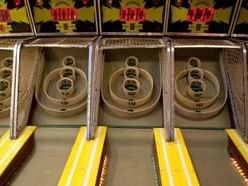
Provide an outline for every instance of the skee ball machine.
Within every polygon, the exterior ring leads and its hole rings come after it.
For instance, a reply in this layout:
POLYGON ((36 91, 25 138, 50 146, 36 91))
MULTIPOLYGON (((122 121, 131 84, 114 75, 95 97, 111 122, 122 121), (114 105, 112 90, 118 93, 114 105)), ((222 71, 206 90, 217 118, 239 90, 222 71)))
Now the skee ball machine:
MULTIPOLYGON (((243 96, 246 88, 244 72, 245 63, 243 47, 239 44, 219 37, 224 37, 229 36, 232 32, 232 28, 235 22, 235 18, 240 5, 238 1, 185 1, 187 0, 179 1, 169 1, 167 16, 168 21, 167 28, 167 34, 171 36, 176 36, 171 43, 171 61, 174 67, 173 73, 174 81, 174 126, 182 129, 182 132, 199 180, 201 185, 244 185, 246 181, 243 170, 237 165, 237 161, 230 156, 227 149, 229 141, 225 129, 230 128, 234 128, 243 135, 246 127, 242 117, 237 112, 237 108, 244 114, 244 104, 238 103, 236 98, 234 100, 232 95, 241 96, 237 99, 244 101, 243 96), (194 38, 183 38, 183 36, 193 36, 194 38), (239 124, 236 119, 239 119, 239 124)), ((186 174, 190 175, 190 171, 186 174)), ((172 180, 169 184, 173 184, 172 180)))
MULTIPOLYGON (((25 72, 21 74, 20 82, 20 86, 18 86, 18 79, 16 79, 18 71, 18 66, 21 54, 20 50, 23 40, 34 35, 33 28, 33 24, 29 14, 29 6, 27 6, 26 1, 20 0, 15 1, 0 1, 0 38, 1 36, 0 45, 0 58, 1 62, 0 73, 0 92, 1 96, 0 101, 0 148, 0 185, 5 185, 8 179, 15 170, 30 151, 32 148, 34 127, 25 127, 28 119, 27 115, 29 113, 31 101, 30 99, 34 89, 34 72, 36 64, 25 61, 23 62, 30 67, 25 72), (20 102, 16 102, 17 92, 18 90, 20 93, 20 102), (19 117, 17 117, 16 107, 19 107, 19 117)), ((32 62, 39 51, 33 50, 31 55, 29 50, 22 53, 22 57, 28 57, 32 62)))
POLYGON ((238 43, 241 47, 242 52, 238 57, 243 59, 243 63, 234 59, 232 63, 228 63, 227 68, 228 76, 230 80, 230 94, 233 99, 233 104, 234 122, 236 126, 236 130, 234 129, 230 129, 226 130, 229 140, 228 145, 228 149, 233 163, 247 183, 248 179, 248 161, 246 152, 248 139, 247 106, 247 44, 247 30, 248 26, 247 22, 248 20, 247 16, 248 10, 248 1, 244 0, 239 2, 238 12, 235 17, 235 21, 232 28, 232 36, 234 41, 238 43), (240 81, 240 84, 235 82, 240 81))
MULTIPOLYGON (((164 15, 166 11, 166 1, 132 1, 128 0, 124 1, 117 0, 109 1, 99 0, 98 3, 100 32, 103 36, 96 41, 94 64, 94 73, 93 84, 95 92, 94 115, 92 118, 94 126, 102 123, 108 125, 107 145, 105 150, 106 154, 105 158, 107 163, 104 173, 104 184, 109 185, 150 185, 162 184, 160 176, 157 172, 156 162, 161 153, 161 147, 154 148, 155 144, 154 138, 159 137, 160 142, 166 145, 166 140, 170 140, 171 136, 174 131, 171 127, 171 109, 172 105, 170 88, 172 81, 170 80, 172 68, 170 61, 170 43, 169 39, 163 37, 165 26, 165 19, 164 15), (157 133, 162 134, 160 138, 157 133)), ((188 158, 188 154, 185 150, 181 156, 182 160, 170 167, 174 166, 180 170, 181 163, 185 160, 183 156, 188 158)), ((178 155, 179 151, 176 150, 165 161, 172 161, 174 155, 178 155)), ((182 144, 183 140, 180 136, 179 150, 185 148, 182 144)), ((197 184, 196 177, 193 171, 192 176, 197 184)), ((187 162, 192 166, 190 160, 187 162)))
POLYGON ((110 186, 143 185, 159 185, 168 186, 197 185, 229 186, 246 185, 248 181, 247 164, 248 160, 247 149, 248 132, 247 107, 248 100, 247 77, 247 42, 243 38, 247 37, 247 0, 87 0, 31 0, 27 3, 19 0, 14 3, 2 3, 6 8, 0 9, 0 27, 3 36, 31 36, 33 32, 37 38, 13 39, 1 39, 0 44, 1 53, 0 84, 0 133, 6 132, 9 121, 11 128, 0 139, 0 170, 4 170, 0 177, 0 185, 4 185, 9 179, 8 184, 16 186, 39 185, 83 185, 87 186, 104 185, 110 186), (17 11, 28 12, 25 21, 21 22, 17 11), (18 167, 15 175, 9 178, 14 169, 18 167), (25 162, 18 166, 25 156, 25 162), (33 152, 29 153, 33 144, 33 152))
MULTIPOLYGON (((30 11, 35 26, 34 28, 37 38, 24 42, 21 50, 21 54, 27 51, 32 52, 38 50, 35 60, 30 60, 28 57, 22 56, 19 68, 19 87, 21 84, 22 74, 30 74, 24 71, 30 68, 25 64, 24 61, 32 62, 36 61, 38 65, 35 72, 35 87, 33 97, 33 101, 30 105, 32 110, 28 117, 28 125, 37 127, 34 140, 35 146, 32 152, 23 164, 9 182, 12 185, 34 185, 38 184, 45 185, 77 185, 80 181, 85 185, 93 185, 97 181, 98 175, 93 173, 94 166, 100 164, 101 148, 106 132, 105 127, 97 127, 98 135, 94 141, 89 141, 87 137, 87 129, 86 125, 88 120, 87 108, 91 79, 91 72, 93 64, 93 57, 94 53, 93 42, 98 32, 96 18, 96 3, 92 0, 87 1, 76 0, 62 1, 35 0, 29 1, 30 11), (75 148, 80 151, 75 153, 75 148), (98 148, 96 153, 94 148, 98 148)), ((18 107, 18 117, 20 117, 19 111, 20 107, 18 107)), ((17 101, 21 102, 21 98, 17 101)))
POLYGON ((232 160, 235 167, 237 168, 247 184, 248 179, 248 162, 246 150, 247 149, 248 131, 247 108, 247 94, 248 96, 247 87, 247 40, 247 36, 248 20, 247 16, 248 10, 248 0, 241 0, 238 6, 238 10, 235 16, 235 21, 232 27, 232 31, 231 35, 234 39, 233 40, 241 46, 241 53, 238 54, 236 50, 237 57, 231 62, 227 64, 227 71, 229 79, 230 79, 229 84, 230 89, 229 90, 232 102, 233 114, 234 122, 237 129, 227 129, 226 131, 229 139, 228 144, 228 149, 232 160), (235 83, 239 81, 241 83, 235 83))

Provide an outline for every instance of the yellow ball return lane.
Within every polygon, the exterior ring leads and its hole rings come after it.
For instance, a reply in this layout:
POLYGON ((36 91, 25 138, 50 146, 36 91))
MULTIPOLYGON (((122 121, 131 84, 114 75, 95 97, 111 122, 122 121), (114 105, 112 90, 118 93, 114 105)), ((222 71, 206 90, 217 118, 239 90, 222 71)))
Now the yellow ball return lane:
POLYGON ((109 128, 108 131, 106 151, 107 160, 107 166, 105 172, 104 180, 104 184, 108 186, 115 186, 138 185, 147 186, 156 185, 157 181, 155 168, 154 163, 153 142, 152 129, 138 128, 109 128))
MULTIPOLYGON (((175 95, 174 100, 175 110, 172 121, 175 128, 181 128, 182 134, 184 137, 185 143, 196 173, 199 180, 199 184, 205 186, 223 186, 221 185, 229 186, 246 185, 244 180, 239 173, 237 168, 232 164, 232 160, 229 155, 228 150, 228 139, 224 129, 228 128, 235 127, 234 122, 233 111, 230 110, 232 101, 229 93, 228 95, 229 86, 227 86, 231 78, 227 76, 227 72, 231 72, 231 69, 236 69, 234 76, 240 76, 239 80, 236 79, 235 84, 242 79, 243 75, 234 65, 229 69, 230 71, 227 70, 227 64, 234 64, 234 59, 241 60, 239 56, 240 53, 239 46, 230 44, 226 41, 214 40, 202 40, 176 39, 172 41, 173 50, 171 54, 173 58, 172 62, 174 66, 174 73, 173 75, 175 79, 174 83, 175 89, 173 93, 175 95), (205 103, 191 97, 191 93, 187 87, 191 84, 188 84, 189 77, 185 75, 184 79, 179 79, 186 66, 190 69, 190 63, 193 59, 198 59, 201 69, 208 73, 210 71, 215 79, 212 83, 208 82, 207 75, 204 80, 207 85, 205 97, 203 95, 201 100, 208 100, 218 94, 218 96, 212 105, 205 107, 205 103), (214 86, 214 81, 219 83, 214 86), (183 100, 181 96, 183 93, 183 100), (196 106, 192 104, 197 103, 196 106), (194 100, 194 102, 189 101, 194 100)), ((235 66, 239 63, 235 61, 235 66)))
POLYGON ((6 77, 6 81, 12 80, 11 81, 9 89, 10 92, 2 92, 1 95, 6 97, 3 98, 5 99, 1 99, 1 112, 0 123, 1 127, 0 132, 1 137, 0 140, 0 185, 6 185, 8 180, 20 165, 23 161, 30 153, 33 148, 34 144, 34 135, 36 128, 35 126, 26 126, 28 118, 31 101, 32 99, 28 96, 32 95, 34 86, 34 80, 33 76, 36 65, 37 60, 34 59, 38 53, 38 49, 34 49, 31 54, 29 50, 27 50, 21 53, 20 52, 22 44, 21 40, 15 39, 14 40, 2 39, 2 42, 7 42, 6 47, 1 46, 1 71, 4 68, 12 68, 7 70, 9 76, 4 76, 2 75, 1 79, 6 77), (19 75, 17 68, 21 55, 33 62, 28 64, 24 59, 22 65, 28 65, 29 68, 25 68, 19 75), (8 123, 11 129, 4 128, 8 123), (6 50, 4 53, 3 50, 6 50), (16 98, 20 97, 20 99, 16 98), (2 136, 3 131, 4 133, 2 136))
POLYGON ((154 131, 155 150, 157 157, 156 157, 158 164, 158 169, 160 177, 161 185, 166 186, 179 186, 183 185, 194 186, 198 186, 200 185, 189 154, 181 131, 180 129, 175 129, 175 140, 167 143, 165 136, 165 130, 160 128, 155 128, 154 131))
MULTIPOLYGON (((85 134, 86 127, 82 127, 87 123, 86 113, 87 93, 87 84, 88 80, 85 76, 88 69, 88 56, 92 55, 89 49, 91 45, 92 38, 53 38, 53 46, 44 38, 42 39, 33 40, 23 46, 23 51, 34 51, 37 47, 40 51, 36 56, 36 60, 39 64, 36 69, 36 78, 34 96, 33 100, 31 113, 27 115, 29 123, 36 125, 37 129, 34 138, 35 147, 23 163, 18 169, 13 177, 9 181, 9 185, 25 186, 38 185, 74 185, 74 178, 84 180, 83 176, 81 177, 81 168, 85 169, 85 174, 89 175, 90 180, 92 181, 92 171, 97 177, 95 167, 99 167, 96 163, 102 156, 97 152, 98 156, 93 156, 95 150, 101 151, 102 147, 98 148, 99 144, 99 139, 88 141, 85 134), (71 64, 77 66, 74 68, 68 68, 76 72, 76 77, 73 82, 74 88, 73 97, 68 98, 61 101, 60 91, 65 90, 57 86, 58 80, 64 78, 59 72, 65 63, 71 64), (71 181, 64 180, 69 169, 71 175, 80 175, 73 177, 71 181), (84 163, 94 163, 94 167, 89 170, 90 165, 84 163), (55 75, 52 80, 46 77, 50 77, 55 75), (65 44, 61 47, 61 42, 65 44), (52 98, 52 102, 47 100, 52 98)), ((32 60, 21 60, 20 74, 26 69, 29 69, 22 65, 24 61, 30 62, 32 60)), ((105 141, 105 130, 99 129, 100 133, 104 134, 100 141, 105 141)))
POLYGON ((5 185, 11 175, 15 170, 22 162, 25 157, 30 153, 34 144, 34 134, 36 127, 32 127, 30 126, 25 128, 18 138, 19 139, 13 140, 10 139, 10 132, 9 130, 4 133, 0 140, 0 186, 5 185))
POLYGON ((107 129, 106 127, 98 127, 96 130, 96 135, 94 140, 86 140, 86 127, 80 128, 80 130, 73 146, 71 152, 64 169, 58 185, 61 186, 82 185, 87 186, 93 186, 99 184, 100 179, 99 174, 101 166, 102 160, 102 156, 105 140, 107 129))
MULTIPOLYGON (((57 185, 61 186, 82 185, 93 186, 100 182, 100 174, 104 156, 103 155, 103 150, 107 128, 105 127, 97 127, 96 132, 95 140, 86 140, 86 127, 76 128, 50 128, 38 127, 36 131, 34 140, 35 146, 32 153, 27 157, 22 166, 19 167, 16 173, 9 182, 10 185, 23 186, 35 185, 38 183, 42 185, 57 185)), ((16 147, 14 143, 12 149, 16 147)), ((29 128, 35 128, 34 126, 29 128)))

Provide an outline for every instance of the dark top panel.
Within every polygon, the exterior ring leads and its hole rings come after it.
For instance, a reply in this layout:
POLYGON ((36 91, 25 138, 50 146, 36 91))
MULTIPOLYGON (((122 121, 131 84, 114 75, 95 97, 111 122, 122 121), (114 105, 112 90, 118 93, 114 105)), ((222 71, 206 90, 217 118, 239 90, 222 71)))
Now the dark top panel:
POLYGON ((100 0, 101 22, 102 32, 106 32, 131 33, 135 34, 136 33, 163 33, 164 25, 164 11, 165 0, 100 0))
POLYGON ((34 20, 38 33, 63 33, 63 34, 91 32, 96 32, 95 11, 95 0, 31 0, 31 4, 34 20))
POLYGON ((235 26, 234 33, 237 34, 248 34, 248 0, 243 0, 242 3, 238 18, 238 19, 235 26))
POLYGON ((232 16, 237 2, 236 0, 171 0, 170 6, 168 26, 168 32, 190 33, 203 34, 201 33, 227 34, 231 25, 232 16))
POLYGON ((29 33, 31 34, 32 32, 28 17, 27 11, 24 2, 24 0, 0 0, 0 36, 3 35, 17 35, 21 33, 29 33))

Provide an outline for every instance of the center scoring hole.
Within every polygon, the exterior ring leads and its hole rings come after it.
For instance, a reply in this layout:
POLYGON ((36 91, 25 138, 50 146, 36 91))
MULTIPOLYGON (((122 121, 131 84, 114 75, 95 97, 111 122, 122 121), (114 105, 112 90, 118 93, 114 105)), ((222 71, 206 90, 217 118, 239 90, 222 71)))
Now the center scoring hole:
POLYGON ((127 77, 132 78, 136 77, 137 74, 136 74, 135 70, 131 70, 131 69, 127 71, 127 77))
POLYGON ((203 90, 203 86, 201 82, 197 82, 195 81, 191 83, 190 88, 195 92, 202 92, 203 90))
POLYGON ((63 73, 63 77, 70 77, 74 74, 73 73, 72 69, 64 69, 63 73))
POLYGON ((138 78, 139 74, 138 76, 139 72, 138 69, 135 67, 126 67, 124 71, 124 77, 127 78, 138 78))
POLYGON ((199 70, 194 70, 190 71, 190 76, 194 78, 195 79, 201 79, 201 75, 199 70))
POLYGON ((127 80, 125 83, 125 88, 129 91, 136 91, 138 88, 137 82, 133 80, 127 80))
POLYGON ((66 79, 63 79, 59 87, 61 91, 62 90, 67 90, 71 88, 72 86, 72 82, 66 79))

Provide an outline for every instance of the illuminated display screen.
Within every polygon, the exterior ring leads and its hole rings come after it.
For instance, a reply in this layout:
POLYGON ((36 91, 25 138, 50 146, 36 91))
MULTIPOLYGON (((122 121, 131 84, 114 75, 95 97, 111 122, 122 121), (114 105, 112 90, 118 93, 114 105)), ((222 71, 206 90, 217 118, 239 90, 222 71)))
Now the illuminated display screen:
POLYGON ((227 34, 230 30, 231 21, 233 16, 235 6, 238 1, 236 0, 200 0, 202 1, 196 0, 171 0, 170 5, 168 25, 168 32, 171 33, 201 33, 225 34, 227 34))
POLYGON ((144 8, 128 7, 124 7, 120 9, 120 21, 129 22, 129 21, 134 22, 143 22, 145 19, 145 10, 144 8))
POLYGON ((235 34, 244 34, 248 35, 248 15, 247 17, 248 13, 248 0, 243 0, 241 6, 241 8, 239 14, 238 19, 235 26, 234 31, 235 34))
POLYGON ((0 9, 0 22, 10 22, 11 21, 11 17, 8 9, 0 9))
POLYGON ((76 10, 75 8, 52 8, 51 11, 52 17, 54 22, 55 21, 75 21, 77 19, 76 10))
POLYGON ((91 32, 95 34, 97 30, 96 27, 96 21, 95 23, 96 16, 94 0, 31 0, 31 7, 33 11, 34 19, 38 33, 42 33, 46 34, 53 33, 64 33, 68 34, 73 33, 82 33, 87 32, 87 34, 91 32))
POLYGON ((31 25, 30 25, 26 9, 24 2, 24 0, 1 0, 0 3, 0 35, 8 34, 15 35, 21 33, 32 34, 31 25))
POLYGON ((101 20, 101 24, 102 32, 106 33, 117 32, 122 33, 120 32, 127 33, 159 33, 163 34, 164 24, 164 18, 165 0, 100 0, 101 20))
POLYGON ((190 8, 188 12, 187 19, 188 22, 192 22, 207 23, 212 21, 214 14, 215 11, 214 8, 208 8, 204 7, 202 8, 192 7, 194 8, 190 8))

